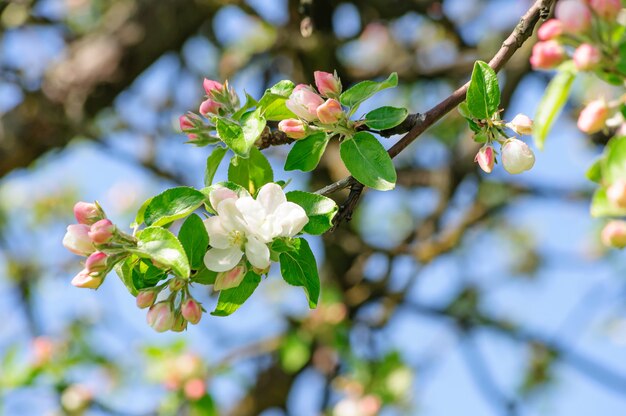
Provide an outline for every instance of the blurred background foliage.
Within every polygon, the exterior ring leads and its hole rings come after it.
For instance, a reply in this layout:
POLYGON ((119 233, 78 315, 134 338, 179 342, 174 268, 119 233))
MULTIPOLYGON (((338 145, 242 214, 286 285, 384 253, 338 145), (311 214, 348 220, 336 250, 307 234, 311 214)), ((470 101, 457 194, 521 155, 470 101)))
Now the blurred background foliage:
MULTIPOLYGON (((175 131, 178 116, 200 104, 203 77, 231 81, 238 92, 255 96, 283 77, 310 84, 314 70, 337 71, 346 87, 364 78, 380 78, 397 70, 401 86, 381 94, 375 105, 406 106, 412 113, 425 111, 467 80, 475 59, 488 60, 530 4, 530 0, 232 0, 2 0, 0 10, 0 315, 0 410, 6 415, 321 415, 617 415, 626 413, 626 264, 622 253, 605 251, 596 239, 601 223, 588 217, 588 201, 593 187, 582 174, 601 149, 576 131, 571 118, 591 90, 596 97, 607 86, 588 79, 577 80, 576 92, 532 171, 516 178, 499 171, 485 177, 472 162, 477 149, 462 118, 452 112, 396 159, 399 188, 389 193, 368 191, 351 221, 329 235, 309 240, 318 254, 323 282, 322 303, 310 312, 301 292, 271 275, 245 306, 230 318, 207 317, 183 334, 155 334, 115 275, 96 293, 75 289, 68 284, 80 265, 60 244, 74 201, 99 199, 115 223, 128 224, 144 199, 176 183, 200 187, 208 150, 183 145, 184 136, 175 131)), ((533 114, 550 74, 530 72, 528 42, 502 71, 503 105, 509 119, 518 112, 533 114)), ((335 148, 330 148, 315 173, 294 175, 295 183, 315 190, 347 174, 335 148)), ((278 179, 291 178, 281 169, 287 148, 274 147, 268 151, 278 179)), ((216 302, 212 293, 194 293, 208 306, 216 302)), ((395 140, 381 139, 387 148, 395 140)))

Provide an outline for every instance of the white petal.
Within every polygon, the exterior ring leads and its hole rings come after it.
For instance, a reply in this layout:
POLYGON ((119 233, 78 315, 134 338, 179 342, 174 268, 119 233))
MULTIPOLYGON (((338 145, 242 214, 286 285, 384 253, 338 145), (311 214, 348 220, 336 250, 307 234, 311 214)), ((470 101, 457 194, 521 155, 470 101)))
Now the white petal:
POLYGON ((284 193, 282 188, 278 184, 272 183, 268 183, 260 188, 256 200, 260 202, 267 214, 272 214, 278 207, 278 206, 287 201, 284 193))
POLYGON ((209 238, 209 242, 212 247, 221 249, 225 249, 231 246, 229 239, 229 234, 227 230, 223 227, 222 221, 222 217, 218 216, 214 216, 204 220, 204 224, 208 234, 209 238))
POLYGON ((230 189, 220 185, 218 185, 210 192, 209 197, 210 203, 212 207, 216 210, 219 203, 226 199, 237 199, 238 197, 237 193, 230 189))
POLYGON ((237 208, 243 217, 248 231, 253 232, 261 227, 265 220, 266 214, 265 210, 262 205, 251 197, 245 197, 237 200, 236 203, 237 208))
POLYGON ((246 232, 246 223, 242 214, 237 207, 236 203, 238 200, 230 198, 224 200, 219 203, 216 209, 219 216, 223 228, 228 231, 237 230, 246 232))
POLYGON ((204 257, 204 262, 207 268, 212 271, 221 272, 227 271, 232 269, 240 262, 243 252, 237 247, 230 247, 232 248, 223 249, 213 248, 208 250, 204 257))
POLYGON ((303 227, 307 224, 309 220, 303 208, 296 204, 291 202, 285 202, 278 207, 275 213, 276 221, 280 226, 281 228, 280 236, 288 237, 292 237, 301 231, 303 227))
POLYGON ((268 248, 266 244, 262 242, 254 236, 249 236, 248 240, 245 246, 246 255, 248 260, 253 266, 258 268, 263 269, 267 268, 270 264, 270 253, 268 248))

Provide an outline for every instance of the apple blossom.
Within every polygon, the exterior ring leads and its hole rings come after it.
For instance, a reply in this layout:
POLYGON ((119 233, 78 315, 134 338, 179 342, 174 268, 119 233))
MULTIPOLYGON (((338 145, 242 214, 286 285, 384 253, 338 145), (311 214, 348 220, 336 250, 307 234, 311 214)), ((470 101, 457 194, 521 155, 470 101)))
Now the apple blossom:
POLYGON ((606 224, 601 233, 601 239, 604 244, 609 247, 622 248, 626 247, 626 221, 618 220, 612 220, 606 224))
POLYGON ((205 116, 209 114, 219 114, 219 110, 224 107, 223 106, 222 104, 210 98, 208 99, 207 99, 201 103, 199 109, 199 113, 205 116))
POLYGON ((152 328, 158 332, 163 332, 171 329, 174 323, 174 315, 171 306, 170 302, 164 301, 155 304, 151 306, 147 314, 147 322, 152 328))
POLYGON ((116 228, 114 224, 108 219, 103 219, 98 221, 92 225, 88 233, 89 237, 93 243, 98 244, 105 244, 109 242, 113 237, 116 228))
POLYGON ((214 290, 218 291, 220 290, 224 290, 239 286, 248 271, 244 263, 236 266, 232 269, 227 271, 218 273, 214 285, 214 290))
POLYGON ((188 298, 182 302, 181 307, 181 312, 184 319, 193 324, 197 324, 200 320, 202 316, 202 309, 199 303, 192 298, 188 298))
POLYGON ((512 174, 519 174, 532 168, 535 162, 535 157, 532 151, 527 144, 520 140, 513 138, 509 138, 502 146, 502 162, 506 171, 512 174))
POLYGON ((581 111, 577 123, 578 128, 582 131, 588 134, 592 134, 604 129, 605 123, 609 116, 609 110, 606 102, 602 98, 591 102, 581 111))
POLYGON ((589 70, 594 68, 600 63, 601 57, 600 51, 592 45, 587 43, 584 43, 577 47, 573 55, 573 60, 575 65, 577 69, 582 70, 589 70))
POLYGON ((562 22, 557 19, 549 19, 538 29, 537 36, 540 41, 545 41, 550 40, 562 35, 563 31, 563 26, 562 22))
POLYGON ((73 210, 76 219, 79 224, 83 224, 90 225, 103 218, 104 218, 104 214, 100 208, 96 204, 92 203, 82 202, 83 201, 75 203, 73 210))
POLYGON ((339 78, 334 74, 326 72, 320 71, 314 71, 314 77, 316 86, 320 94, 325 97, 335 97, 339 95, 342 90, 342 86, 339 78))
POLYGON ((204 262, 209 270, 223 272, 231 270, 238 264, 245 253, 247 260, 255 267, 263 269, 270 265, 269 250, 267 243, 278 237, 292 237, 301 231, 308 221, 305 211, 299 205, 287 201, 284 193, 281 187, 274 183, 269 183, 260 188, 256 200, 250 196, 238 198, 228 198, 221 201, 214 207, 218 215, 209 218, 204 221, 209 237, 210 248, 204 258, 204 262))
POLYGON ((87 256, 95 251, 93 244, 89 236, 90 226, 83 224, 75 224, 67 226, 67 231, 63 239, 63 246, 73 253, 78 255, 87 256))
POLYGON ((104 279, 98 276, 92 276, 87 269, 84 269, 80 272, 72 279, 71 284, 76 287, 83 288, 96 289, 102 284, 104 279))
POLYGON ((495 162, 494 151, 492 146, 486 145, 481 148, 476 155, 474 161, 478 163, 481 169, 487 173, 491 173, 495 162))
POLYGON ((621 0, 588 0, 589 5, 594 12, 601 17, 607 20, 611 20, 616 18, 622 8, 621 0))
POLYGON ((555 10, 555 16, 562 23, 564 31, 571 33, 579 33, 584 31, 591 25, 591 12, 585 3, 579 0, 565 0, 557 3, 555 10))
POLYGON ((90 273, 100 272, 106 270, 107 266, 107 260, 108 256, 104 253, 99 251, 96 251, 90 255, 87 259, 85 263, 85 269, 90 273))
POLYGON ((565 51, 561 45, 556 40, 549 40, 547 41, 539 42, 533 46, 530 62, 534 69, 549 69, 553 68, 564 60, 566 56, 565 51))
POLYGON ((318 95, 311 87, 303 84, 300 84, 294 88, 289 98, 285 103, 288 109, 290 110, 299 117, 309 122, 317 120, 317 115, 316 111, 318 107, 324 103, 323 98, 318 95))
POLYGON ((224 86, 220 82, 204 78, 203 83, 203 87, 207 95, 211 96, 214 91, 219 92, 223 90, 224 86))
POLYGON ((521 113, 515 116, 510 122, 506 124, 507 126, 518 134, 523 135, 528 135, 532 134, 533 124, 533 120, 526 115, 521 113))
POLYGON ((279 122, 278 129, 286 134, 289 138, 296 139, 300 139, 306 137, 307 135, 306 123, 298 119, 286 119, 279 122))
POLYGON ((321 123, 326 124, 334 124, 338 122, 344 115, 344 113, 340 103, 334 99, 329 99, 318 107, 316 111, 319 119, 321 123))
POLYGON ((607 197, 610 202, 615 206, 622 208, 626 208, 626 180, 618 180, 609 186, 607 190, 607 197))

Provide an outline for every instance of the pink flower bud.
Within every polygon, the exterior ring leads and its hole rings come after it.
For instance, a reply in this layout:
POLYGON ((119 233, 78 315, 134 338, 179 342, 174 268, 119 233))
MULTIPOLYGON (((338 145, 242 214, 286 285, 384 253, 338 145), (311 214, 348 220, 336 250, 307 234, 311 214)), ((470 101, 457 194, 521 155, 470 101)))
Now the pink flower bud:
POLYGON ((224 85, 216 81, 207 79, 208 78, 204 78, 203 85, 205 91, 207 95, 212 96, 213 91, 218 92, 223 91, 224 85))
POLYGON ((171 329, 174 323, 174 315, 172 311, 170 303, 165 301, 154 304, 150 309, 147 314, 147 322, 155 331, 159 332, 163 332, 171 329))
POLYGON ((283 132, 289 137, 293 139, 301 139, 307 136, 307 125, 302 121, 298 119, 286 119, 279 122, 278 129, 283 132))
POLYGON ((87 256, 95 251, 93 244, 89 236, 90 226, 83 224, 75 224, 67 226, 67 231, 63 239, 63 246, 73 253, 78 255, 87 256))
POLYGON ((224 106, 220 103, 215 101, 210 98, 202 102, 199 108, 199 113, 205 116, 209 114, 214 114, 218 115, 220 110, 224 106))
POLYGON ((545 41, 550 40, 562 35, 563 31, 563 26, 560 20, 554 19, 549 19, 540 27, 537 33, 538 37, 540 41, 545 41))
POLYGON ((626 180, 618 180, 608 187, 607 192, 607 197, 610 202, 615 206, 621 208, 626 208, 626 180))
POLYGON ((344 115, 344 113, 340 103, 334 99, 329 99, 317 108, 317 115, 321 123, 326 124, 334 124, 338 122, 344 115))
POLYGON ((589 44, 585 43, 579 46, 575 51, 573 55, 573 60, 576 68, 580 70, 584 71, 592 69, 599 63, 601 59, 601 55, 599 50, 595 47, 589 44))
POLYGON ((95 277, 90 275, 89 271, 86 269, 84 269, 80 272, 72 279, 71 284, 76 287, 83 288, 96 289, 102 284, 104 279, 100 277, 95 277))
POLYGON ((53 341, 48 337, 44 336, 40 336, 33 339, 32 345, 34 358, 34 363, 37 367, 45 364, 49 362, 53 356, 55 352, 55 345, 53 341))
POLYGON ((530 62, 534 69, 550 69, 561 63, 566 57, 565 51, 561 45, 555 40, 549 40, 544 42, 539 42, 533 46, 530 62))
MULTIPOLYGON (((183 115, 178 118, 180 119, 179 120, 180 128, 182 132, 186 132, 195 128, 195 127, 188 115, 183 115)), ((198 136, 195 134, 191 133, 187 134, 187 135, 190 140, 195 140, 198 136)))
POLYGON ((224 186, 218 185, 211 191, 209 195, 209 199, 211 206, 214 210, 217 210, 218 205, 223 201, 227 199, 235 199, 235 200, 239 198, 238 194, 234 191, 224 186))
POLYGON ((502 162, 506 171, 512 174, 518 174, 528 170, 534 166, 535 160, 534 154, 527 144, 518 139, 510 138, 503 145, 501 150, 502 154, 502 162))
POLYGON ((100 208, 96 204, 84 202, 77 202, 74 206, 73 210, 77 221, 79 224, 83 224, 90 225, 103 218, 104 214, 100 208))
POLYGON ((184 386, 184 393, 186 398, 195 401, 201 399, 205 394, 206 390, 205 381, 199 378, 194 378, 187 381, 184 386))
POLYGON ((85 269, 90 273, 95 273, 100 272, 106 270, 107 266, 107 260, 108 256, 104 253, 99 251, 96 251, 90 255, 87 259, 85 263, 85 269))
POLYGON ((626 221, 617 220, 613 220, 608 222, 604 228, 601 233, 601 239, 604 245, 608 247, 621 248, 626 247, 626 221))
POLYGON ((92 225, 88 234, 91 241, 95 244, 105 244, 109 242, 113 237, 116 228, 114 224, 108 219, 102 219, 92 225))
POLYGON ((223 290, 228 289, 239 286, 248 271, 245 265, 239 265, 228 271, 224 272, 219 272, 214 283, 214 290, 223 290))
POLYGON ((616 19, 618 15, 622 8, 621 1, 619 0, 587 0, 592 10, 601 17, 607 20, 612 20, 616 19))
POLYGON ((523 135, 528 135, 532 134, 533 125, 533 121, 526 115, 521 113, 516 115, 510 123, 507 123, 507 127, 511 128, 514 131, 518 134, 523 135))
POLYGON ((136 304, 138 308, 143 309, 149 307, 153 305, 158 295, 157 290, 153 289, 146 289, 138 292, 136 299, 136 304))
POLYGON ((482 170, 487 173, 491 173, 494 166, 495 160, 494 150, 491 146, 487 145, 481 148, 477 154, 474 161, 477 162, 482 170))
POLYGON ((555 11, 555 16, 562 24, 565 32, 574 33, 579 33, 584 31, 590 26, 591 20, 591 13, 588 7, 581 0, 565 0, 557 3, 555 11))
POLYGON ((327 72, 319 71, 315 71, 314 74, 315 83, 320 94, 325 97, 336 97, 340 94, 342 90, 342 86, 339 78, 335 75, 327 72))
POLYGON ((287 108, 299 117, 307 121, 314 121, 317 119, 317 115, 316 111, 318 107, 324 103, 323 98, 316 94, 311 87, 303 84, 300 84, 295 87, 286 103, 287 108))
POLYGON ((188 298, 181 304, 181 311, 183 318, 192 324, 197 324, 200 320, 202 316, 202 310, 200 304, 192 298, 188 298))
POLYGON ((604 129, 605 123, 609 116, 609 110, 606 103, 602 98, 591 102, 581 111, 577 123, 578 128, 582 131, 588 134, 592 134, 604 129))

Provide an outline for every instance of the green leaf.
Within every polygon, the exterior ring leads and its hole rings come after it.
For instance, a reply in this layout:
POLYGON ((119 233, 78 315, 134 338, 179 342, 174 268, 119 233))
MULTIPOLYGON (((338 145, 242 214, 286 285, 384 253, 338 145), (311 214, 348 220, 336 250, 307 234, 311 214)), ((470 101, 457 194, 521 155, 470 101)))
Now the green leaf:
POLYGON ((249 191, 251 195, 255 194, 262 185, 273 181, 273 171, 269 162, 261 152, 256 148, 252 148, 250 152, 249 158, 245 159, 235 155, 231 160, 228 171, 228 177, 230 181, 242 186, 249 191))
POLYGON ((500 102, 500 89, 496 73, 488 64, 482 61, 476 61, 473 70, 469 87, 468 87, 466 99, 468 110, 473 117, 479 119, 490 119, 493 114, 497 112, 500 102))
POLYGON ((304 232, 315 235, 319 235, 329 230, 333 225, 332 221, 338 209, 337 204, 331 199, 321 195, 300 191, 291 191, 286 194, 287 200, 295 203, 301 206, 305 211, 309 219, 303 230, 304 232))
POLYGON ((137 228, 138 226, 144 222, 146 208, 151 202, 153 198, 154 197, 151 197, 144 202, 139 209, 136 215, 135 219, 131 225, 130 224, 131 228, 137 228))
POLYGON ((610 140, 605 149, 606 158, 603 167, 603 179, 606 184, 611 184, 621 179, 621 180, 626 179, 626 136, 622 136, 620 137, 616 137, 610 140))
POLYGON ((131 295, 136 296, 138 291, 133 282, 133 269, 138 260, 137 256, 130 256, 125 260, 118 263, 114 266, 114 270, 128 290, 131 295))
POLYGON ((243 115, 249 110, 258 105, 258 102, 251 96, 247 93, 245 95, 246 97, 246 101, 242 107, 234 113, 233 112, 232 119, 235 120, 240 120, 243 115))
POLYGON ((560 113, 566 102, 572 85, 575 78, 575 69, 572 61, 568 61, 567 63, 561 66, 556 76, 550 81, 538 106, 535 116, 533 128, 533 135, 537 149, 543 149, 544 144, 553 124, 560 113))
POLYGON ((626 216, 626 208, 621 208, 614 205, 608 200, 605 187, 600 187, 595 192, 592 199, 590 212, 592 217, 613 217, 613 216, 617 217, 626 216))
POLYGON ((212 182, 216 172, 223 158, 227 151, 227 149, 219 146, 218 145, 207 159, 205 173, 204 182, 205 186, 210 186, 212 182))
POLYGON ((297 238, 292 240, 293 249, 282 253, 279 255, 281 273, 284 280, 290 285, 303 287, 309 303, 310 308, 316 308, 320 291, 320 284, 317 266, 314 256, 307 241, 301 238, 297 238))
POLYGON ((309 361, 311 349, 310 348, 310 340, 303 337, 295 333, 290 333, 282 343, 279 353, 281 365, 287 373, 294 373, 298 371, 309 361))
POLYGON ((602 181, 602 167, 604 159, 602 158, 598 158, 588 169, 586 172, 586 176, 589 180, 594 182, 599 183, 602 181))
POLYGON ((285 164, 285 170, 288 171, 299 170, 307 172, 313 170, 319 163, 329 141, 329 137, 323 132, 319 132, 297 141, 288 154, 285 164))
POLYGON ((341 94, 340 99, 341 104, 351 108, 350 114, 353 114, 358 108, 361 103, 380 91, 388 88, 397 87, 398 79, 397 73, 393 72, 385 81, 379 82, 369 80, 363 81, 356 84, 341 94))
POLYGON ((279 82, 269 89, 266 90, 258 105, 261 110, 261 114, 269 121, 278 121, 289 118, 293 118, 296 116, 286 107, 285 102, 289 97, 295 86, 294 83, 288 80, 284 80, 279 82))
POLYGON ((246 151, 245 158, 249 153, 251 148, 253 148, 255 143, 262 133, 266 125, 266 119, 261 114, 261 108, 254 111, 247 113, 242 116, 242 129, 244 140, 246 147, 246 151))
POLYGON ((202 192, 190 187, 177 187, 169 189, 154 197, 145 209, 144 218, 145 224, 149 226, 158 226, 163 225, 184 217, 188 215, 201 206, 205 200, 205 196, 202 192))
POLYGON ((156 286, 159 282, 168 276, 168 273, 155 266, 145 261, 139 261, 132 270, 132 279, 134 287, 139 290, 156 286))
POLYGON ((202 220, 197 214, 191 214, 182 225, 178 234, 178 238, 184 249, 192 269, 197 270, 203 265, 203 258, 208 248, 209 238, 206 229, 202 220))
POLYGON ((251 271, 249 271, 239 286, 229 289, 220 291, 218 302, 215 310, 211 314, 215 316, 227 316, 235 312, 252 294, 256 290, 262 278, 257 274, 251 271))
POLYGON ((383 130, 392 128, 402 123, 406 118, 408 114, 408 109, 385 106, 374 110, 366 114, 365 119, 365 124, 369 127, 376 130, 383 130))
POLYGON ((376 138, 368 132, 357 132, 352 139, 347 139, 342 142, 340 146, 340 155, 346 167, 354 177, 356 179, 363 184, 374 189, 385 191, 393 189, 397 178, 396 172, 392 161, 388 153, 376 138))
POLYGON ((183 247, 179 240, 169 231, 164 228, 152 226, 143 229, 138 238, 137 247, 128 250, 141 257, 149 258, 153 260, 164 267, 170 268, 174 274, 182 278, 188 278, 190 274, 190 268, 188 259, 183 247))
POLYGON ((206 285, 214 284, 217 276, 218 272, 213 271, 207 269, 203 262, 200 268, 192 278, 193 282, 201 284, 206 285))
POLYGON ((229 148, 239 156, 243 158, 247 158, 252 147, 261 134, 266 124, 265 118, 260 115, 260 109, 243 114, 241 120, 242 124, 240 125, 226 118, 218 118, 216 125, 217 130, 220 137, 229 148))
POLYGON ((214 403, 213 399, 207 393, 198 400, 188 400, 189 412, 189 416, 217 416, 219 415, 217 407, 214 403))

